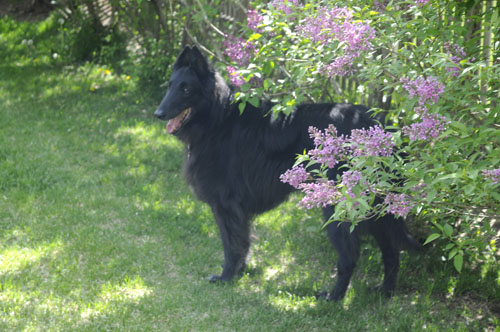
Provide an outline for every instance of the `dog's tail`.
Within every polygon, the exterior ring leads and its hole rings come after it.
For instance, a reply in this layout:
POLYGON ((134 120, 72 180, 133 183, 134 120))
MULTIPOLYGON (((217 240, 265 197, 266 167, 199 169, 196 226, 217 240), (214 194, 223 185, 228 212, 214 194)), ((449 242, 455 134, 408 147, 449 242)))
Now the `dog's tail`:
POLYGON ((421 251, 423 248, 420 242, 417 240, 410 234, 406 232, 403 235, 400 239, 400 248, 406 250, 417 251, 421 251))
POLYGON ((406 250, 417 251, 421 251, 423 247, 421 243, 410 234, 407 229, 406 224, 403 220, 398 220, 398 225, 399 223, 400 227, 398 227, 398 232, 399 234, 397 236, 400 248, 406 250))

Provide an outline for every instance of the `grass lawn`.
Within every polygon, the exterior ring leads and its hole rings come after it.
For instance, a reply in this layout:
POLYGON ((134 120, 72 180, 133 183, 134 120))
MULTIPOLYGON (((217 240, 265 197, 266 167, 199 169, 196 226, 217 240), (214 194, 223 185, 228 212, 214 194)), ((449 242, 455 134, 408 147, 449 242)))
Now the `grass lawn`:
POLYGON ((132 81, 97 66, 52 67, 32 58, 0 64, 0 331, 371 331, 500 331, 499 277, 496 269, 468 270, 457 276, 450 264, 441 262, 440 249, 432 247, 422 254, 404 254, 397 292, 394 298, 386 299, 368 291, 382 276, 381 255, 370 240, 364 245, 360 262, 345 300, 339 304, 315 299, 314 295, 333 286, 335 255, 322 231, 319 211, 303 211, 295 206, 298 196, 254 221, 256 238, 252 248, 251 269, 242 278, 228 285, 213 285, 205 280, 213 273, 220 272, 223 255, 217 230, 208 206, 195 200, 181 177, 182 143, 165 133, 164 123, 151 117, 157 102, 140 96, 132 81))

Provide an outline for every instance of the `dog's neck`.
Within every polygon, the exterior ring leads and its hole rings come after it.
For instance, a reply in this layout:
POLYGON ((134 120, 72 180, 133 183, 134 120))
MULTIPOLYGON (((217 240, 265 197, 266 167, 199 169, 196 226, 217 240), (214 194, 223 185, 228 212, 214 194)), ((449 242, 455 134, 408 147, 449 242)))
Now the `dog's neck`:
POLYGON ((227 109, 230 104, 232 103, 234 95, 232 89, 218 72, 215 72, 214 78, 215 82, 214 87, 214 92, 217 98, 216 98, 219 103, 225 108, 223 109, 227 109))

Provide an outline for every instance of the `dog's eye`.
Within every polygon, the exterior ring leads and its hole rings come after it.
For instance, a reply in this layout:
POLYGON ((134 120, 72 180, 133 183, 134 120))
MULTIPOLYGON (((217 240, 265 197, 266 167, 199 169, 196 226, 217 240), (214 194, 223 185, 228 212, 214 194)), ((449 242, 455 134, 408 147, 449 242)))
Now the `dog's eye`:
POLYGON ((186 86, 182 88, 183 93, 188 94, 190 91, 189 87, 186 86))

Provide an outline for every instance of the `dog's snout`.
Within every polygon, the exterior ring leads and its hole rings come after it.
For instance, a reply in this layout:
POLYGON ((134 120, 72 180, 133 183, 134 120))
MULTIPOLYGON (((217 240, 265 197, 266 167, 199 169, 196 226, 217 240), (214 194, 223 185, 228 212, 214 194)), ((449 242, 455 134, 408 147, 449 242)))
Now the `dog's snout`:
POLYGON ((164 117, 164 113, 161 109, 157 109, 154 113, 154 116, 160 119, 164 117))

